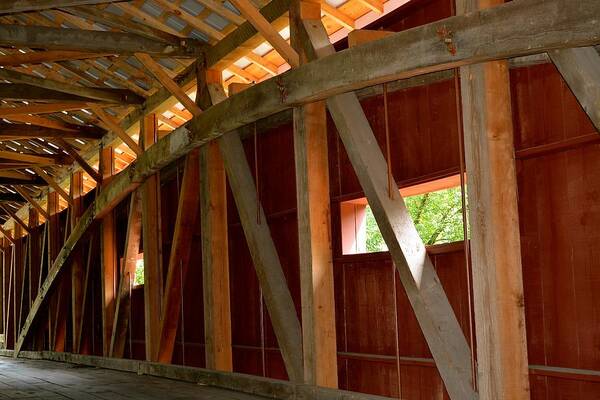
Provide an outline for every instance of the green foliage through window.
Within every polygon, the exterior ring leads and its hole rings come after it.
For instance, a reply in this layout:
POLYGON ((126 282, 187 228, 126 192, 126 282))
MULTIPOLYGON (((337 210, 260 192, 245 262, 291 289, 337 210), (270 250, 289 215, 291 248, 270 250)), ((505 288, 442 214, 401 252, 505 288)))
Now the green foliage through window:
MULTIPOLYGON (((430 245, 454 242, 463 240, 463 229, 461 191, 460 187, 442 190, 404 198, 407 208, 424 243, 430 245)), ((387 251, 387 247, 379 230, 371 209, 367 205, 366 216, 366 246, 367 252, 374 252, 387 251)))
POLYGON ((141 258, 136 261, 136 267, 134 279, 134 286, 143 285, 144 283, 144 262, 143 258, 141 258))

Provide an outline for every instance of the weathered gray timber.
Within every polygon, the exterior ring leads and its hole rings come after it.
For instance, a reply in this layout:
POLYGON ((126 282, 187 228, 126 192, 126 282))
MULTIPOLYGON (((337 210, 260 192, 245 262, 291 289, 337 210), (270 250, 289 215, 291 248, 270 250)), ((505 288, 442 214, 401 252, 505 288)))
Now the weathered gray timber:
POLYGON ((198 57, 206 47, 205 43, 192 39, 182 39, 178 45, 168 44, 161 41, 153 40, 141 35, 129 33, 56 28, 51 27, 24 25, 0 25, 0 45, 20 47, 43 48, 49 50, 76 50, 107 54, 130 55, 139 52, 155 55, 175 57, 198 57))
POLYGON ((5 14, 32 11, 38 11, 56 8, 83 5, 93 5, 120 2, 124 0, 3 0, 0 6, 0 14, 5 14))
MULTIPOLYGON (((251 87, 211 107, 188 123, 157 142, 124 171, 117 175, 100 194, 92 206, 91 217, 98 217, 124 198, 148 177, 192 150, 224 134, 265 117, 295 106, 385 81, 408 78, 430 72, 442 71, 456 66, 543 52, 556 48, 593 45, 600 43, 600 3, 595 0, 581 0, 564 8, 564 0, 516 0, 504 5, 459 17, 452 17, 438 22, 395 34, 386 38, 328 56, 251 87), (436 31, 444 27, 453 31, 453 40, 460 45, 455 54, 449 52, 444 41, 437 39, 436 31)), ((22 329, 17 348, 18 351, 29 333, 30 324, 26 324, 22 329)), ((31 309, 28 319, 35 320, 39 307, 31 309)), ((76 243, 79 237, 74 236, 68 243, 76 243)), ((63 265, 55 263, 58 272, 63 265)), ((70 236, 78 233, 78 226, 70 236)))
POLYGON ((583 47, 548 51, 549 56, 554 63, 581 105, 592 121, 600 134, 600 55, 595 47, 583 47))
MULTIPOLYGON (((87 87, 65 83, 35 76, 12 70, 5 69, 0 69, 0 78, 15 83, 20 83, 39 87, 51 90, 70 94, 84 98, 112 103, 122 104, 142 104, 143 98, 127 90, 119 90, 87 87)), ((0 28, 0 38, 2 37, 1 26, 0 28)))
POLYGON ((232 132, 219 138, 219 144, 229 184, 236 204, 242 226, 260 285, 265 302, 284 361, 289 378, 294 382, 303 382, 302 339, 300 324, 293 302, 270 231, 264 211, 257 197, 256 188, 240 137, 236 132, 232 132))

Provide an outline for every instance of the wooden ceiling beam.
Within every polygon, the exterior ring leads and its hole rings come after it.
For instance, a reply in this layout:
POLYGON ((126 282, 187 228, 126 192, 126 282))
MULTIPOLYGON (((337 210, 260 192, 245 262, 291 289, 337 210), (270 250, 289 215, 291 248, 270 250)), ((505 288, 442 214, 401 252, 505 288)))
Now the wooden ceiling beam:
POLYGON ((17 223, 29 234, 31 234, 31 231, 28 225, 24 223, 24 221, 17 216, 15 212, 10 209, 10 207, 3 204, 0 204, 0 208, 2 209, 17 223))
POLYGON ((135 34, 154 40, 179 46, 180 40, 177 36, 171 35, 144 24, 140 24, 133 21, 125 16, 120 16, 116 14, 110 13, 96 7, 90 6, 75 7, 65 8, 60 11, 64 12, 86 20, 90 20, 108 27, 135 34))
POLYGON ((178 45, 155 40, 136 34, 106 31, 97 31, 78 29, 67 29, 52 27, 25 25, 0 25, 0 45, 17 47, 40 48, 50 50, 65 50, 126 55, 130 55, 136 52, 141 52, 168 57, 179 57, 194 58, 199 56, 206 47, 205 43, 192 39, 180 40, 178 45))
MULTIPOLYGON (((20 196, 34 208, 47 220, 51 219, 50 218, 50 217, 46 210, 35 200, 33 198, 26 190, 16 185, 13 185, 13 188, 18 194, 20 196)), ((2 199, 0 195, 0 200, 2 199)))
POLYGON ((108 127, 111 130, 130 148, 135 152, 138 156, 143 153, 142 148, 135 142, 112 116, 108 114, 101 108, 97 106, 92 106, 91 108, 92 112, 98 116, 108 127))
POLYGON ((39 11, 63 7, 68 7, 82 5, 92 5, 112 3, 118 2, 124 0, 34 0, 3 0, 0 6, 0 14, 21 13, 19 12, 39 11))
MULTIPOLYGON (((0 83, 0 98, 9 101, 32 101, 47 102, 51 101, 64 102, 100 102, 100 100, 96 100, 74 95, 59 91, 44 88, 32 85, 17 83, 0 83)), ((116 93, 121 92, 124 94, 129 91, 124 91, 121 89, 106 89, 116 93)))
MULTIPOLYGON (((18 83, 31 85, 51 90, 62 92, 81 97, 110 103, 127 104, 139 104, 143 103, 144 99, 130 91, 125 91, 121 90, 115 91, 111 89, 97 88, 75 85, 70 84, 53 80, 47 78, 43 78, 4 68, 0 70, 0 79, 8 81, 12 83, 18 83)), ((0 39, 2 34, 0 29, 0 39)))
POLYGON ((93 180, 101 184, 102 178, 101 174, 97 171, 89 164, 81 156, 76 149, 71 146, 67 141, 61 138, 57 138, 56 143, 66 151, 80 166, 84 171, 88 173, 93 180))
POLYGON ((76 126, 65 123, 59 120, 43 117, 32 115, 14 115, 7 118, 7 120, 29 124, 40 127, 48 128, 68 132, 77 132, 79 128, 76 126))
POLYGON ((31 164, 48 165, 61 165, 70 164, 66 157, 62 155, 42 155, 30 153, 23 153, 12 151, 0 150, 0 159, 4 159, 17 161, 31 164))
POLYGON ((170 0, 155 0, 156 2, 171 13, 177 16, 191 26, 200 31, 205 33, 209 36, 216 41, 222 40, 225 36, 222 32, 214 28, 196 16, 191 15, 186 12, 181 10, 181 8, 170 0))
POLYGON ((69 205, 72 205, 73 203, 72 199, 66 191, 60 187, 60 186, 53 178, 53 177, 46 173, 42 168, 38 167, 33 167, 34 171, 56 192, 65 200, 66 200, 69 205))
POLYGON ((340 10, 330 5, 324 1, 322 1, 321 6, 323 13, 332 19, 345 28, 351 31, 355 29, 355 21, 351 17, 344 13, 340 10))
POLYGON ((58 103, 36 104, 32 104, 15 107, 0 107, 0 119, 14 115, 41 114, 50 114, 65 111, 74 111, 88 108, 89 103, 85 102, 72 102, 68 103, 58 103))
POLYGON ((10 139, 15 140, 31 138, 40 138, 87 139, 92 140, 101 139, 105 131, 98 128, 73 126, 73 130, 62 130, 58 129, 41 127, 32 125, 24 124, 2 123, 0 121, 0 139, 10 139))
POLYGON ((298 54, 291 46, 275 29, 249 0, 232 0, 232 2, 242 14, 271 45, 292 67, 297 67, 299 64, 299 58, 298 54))
POLYGON ((0 225, 0 232, 11 244, 15 245, 16 243, 16 242, 9 231, 3 228, 1 224, 0 225))
POLYGON ((40 64, 46 62, 54 62, 70 60, 80 60, 110 56, 112 53, 96 53, 73 51, 64 51, 57 50, 53 51, 36 51, 24 53, 18 53, 0 56, 0 66, 17 66, 25 64, 40 64))
POLYGON ((178 84, 170 78, 162 67, 147 54, 140 53, 136 53, 136 57, 155 77, 173 96, 177 98, 186 109, 196 116, 201 114, 203 112, 190 97, 186 94, 184 90, 180 88, 178 84))

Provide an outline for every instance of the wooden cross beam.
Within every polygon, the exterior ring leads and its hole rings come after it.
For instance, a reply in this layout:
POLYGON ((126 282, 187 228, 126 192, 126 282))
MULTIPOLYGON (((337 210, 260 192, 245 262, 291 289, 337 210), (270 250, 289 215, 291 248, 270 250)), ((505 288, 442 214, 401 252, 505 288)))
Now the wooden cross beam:
POLYGON ((54 141, 69 154, 80 166, 88 175, 98 183, 101 183, 102 179, 101 174, 97 171, 85 160, 81 156, 78 151, 62 138, 58 138, 54 141))
POLYGON ((43 127, 61 131, 70 132, 78 132, 78 128, 70 124, 67 124, 59 120, 39 116, 31 115, 16 115, 14 116, 10 116, 7 120, 33 125, 37 127, 43 127))
POLYGON ((576 48, 552 50, 548 52, 551 59, 557 68, 600 134, 600 55, 595 47, 583 47, 581 48, 576 48))
POLYGON ((47 220, 51 217, 50 216, 44 208, 35 200, 33 198, 26 190, 21 188, 16 185, 13 185, 13 189, 34 208, 47 220))
POLYGON ((0 159, 12 160, 29 164, 50 165, 59 165, 70 164, 70 157, 66 157, 60 154, 58 155, 41 155, 33 153, 23 153, 12 151, 4 150, 0 150, 0 159))
POLYGON ((249 0, 232 0, 232 2, 242 14, 263 36, 284 59, 291 66, 296 68, 299 64, 299 57, 297 53, 263 16, 249 0))
POLYGON ((118 15, 93 6, 79 6, 64 8, 60 10, 83 19, 90 20, 111 28, 125 31, 167 44, 179 46, 181 39, 177 36, 166 33, 146 24, 141 24, 124 16, 118 15))
POLYGON ((3 228, 1 224, 0 225, 0 232, 11 244, 15 245, 16 243, 16 242, 10 233, 10 232, 3 228))
POLYGON ((227 174, 227 180, 231 189, 237 208, 242 226, 267 308, 284 361, 287 373, 292 382, 303 382, 302 339, 300 324, 294 305, 270 231, 264 211, 257 197, 257 191, 241 140, 237 132, 232 132, 219 138, 219 145, 227 174))
POLYGON ((0 6, 0 14, 6 14, 33 11, 39 11, 62 7, 68 7, 82 5, 92 5, 112 3, 124 0, 34 0, 36 1, 28 0, 4 0, 0 6))
POLYGON ((67 29, 41 26, 21 25, 0 25, 0 45, 7 46, 35 48, 43 48, 49 50, 64 50, 125 55, 131 55, 137 52, 141 52, 166 57, 198 57, 206 47, 203 43, 193 39, 180 40, 179 45, 168 44, 135 34, 109 31, 97 31, 77 29, 67 29))
POLYGON ((15 212, 10 209, 11 208, 3 204, 0 204, 0 208, 1 208, 17 223, 29 234, 31 234, 31 231, 29 227, 24 221, 17 216, 15 212))
POLYGON ((98 139, 102 138, 104 131, 98 128, 84 127, 82 128, 75 126, 68 130, 64 130, 52 128, 41 127, 33 125, 25 124, 4 123, 0 121, 0 138, 8 138, 13 140, 31 138, 51 138, 55 139, 59 138, 66 139, 74 139, 78 138, 83 139, 98 139))
POLYGON ((0 107, 0 119, 14 115, 33 114, 49 114, 58 112, 79 110, 88 108, 89 103, 85 102, 71 102, 67 103, 59 103, 37 104, 33 104, 15 107, 0 107))
POLYGON ((56 192, 62 197, 66 200, 69 205, 73 203, 71 198, 60 186, 55 180, 40 167, 34 167, 33 170, 56 192))
MULTIPOLYGON (((0 70, 0 79, 9 81, 13 83, 22 83, 69 94, 98 101, 121 104, 140 104, 144 101, 140 96, 128 91, 98 88, 94 88, 70 84, 52 80, 47 78, 43 78, 4 68, 0 70)), ((0 24, 0 33, 3 27, 0 24)))
POLYGON ((140 155, 143 153, 143 149, 133 140, 114 118, 107 113, 100 107, 96 106, 91 107, 92 112, 98 116, 120 139, 130 148, 138 155, 140 155))
POLYGON ((60 51, 42 51, 41 52, 35 51, 24 53, 18 53, 0 56, 0 66, 19 66, 23 64, 40 64, 46 62, 56 62, 70 60, 80 60, 110 56, 112 54, 102 54, 86 52, 72 51, 60 51))
POLYGON ((140 53, 136 53, 135 56, 156 78, 169 92, 181 102, 186 109, 196 116, 201 114, 202 110, 198 107, 178 84, 171 79, 160 65, 152 59, 152 57, 147 54, 140 53))

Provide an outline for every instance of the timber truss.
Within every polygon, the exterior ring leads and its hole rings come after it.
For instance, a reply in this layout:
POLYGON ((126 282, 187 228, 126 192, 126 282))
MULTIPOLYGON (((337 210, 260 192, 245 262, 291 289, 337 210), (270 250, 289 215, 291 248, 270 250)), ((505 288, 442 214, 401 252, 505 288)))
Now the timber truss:
MULTIPOLYGON (((319 185, 309 167, 322 161, 305 146, 315 129, 308 121, 315 115, 326 115, 315 104, 328 109, 379 226, 448 393, 454 399, 477 399, 471 350, 392 177, 388 173, 384 158, 356 96, 376 84, 399 81, 396 86, 425 75, 438 78, 460 67, 541 54, 549 55, 596 126, 600 129, 600 57, 594 46, 600 45, 600 3, 595 0, 519 0, 483 10, 474 11, 402 32, 382 35, 336 54, 331 42, 332 28, 322 23, 333 21, 345 29, 355 29, 357 20, 326 4, 275 0, 259 9, 247 0, 231 1, 239 14, 217 2, 201 1, 229 22, 219 31, 199 12, 176 10, 178 2, 158 0, 162 13, 177 13, 187 26, 179 31, 135 2, 84 0, 27 1, 13 0, 0 4, 0 45, 47 49, 43 52, 7 50, 0 60, 0 78, 11 84, 0 84, 0 95, 12 105, 0 108, 0 116, 8 121, 0 127, 0 134, 20 145, 32 138, 47 138, 37 142, 48 154, 14 151, 5 140, 0 155, 14 171, 0 174, 0 184, 15 187, 0 194, 0 200, 13 203, 21 197, 52 223, 62 203, 71 209, 71 231, 62 248, 53 247, 52 263, 25 318, 17 326, 14 356, 32 342, 36 327, 69 270, 72 278, 74 350, 81 349, 83 309, 76 307, 86 295, 84 262, 77 256, 92 224, 102 223, 103 299, 112 298, 102 309, 104 356, 123 358, 130 303, 129 289, 142 236, 145 262, 146 352, 149 362, 171 363, 181 303, 180 289, 188 269, 195 215, 202 214, 205 321, 208 367, 230 372, 232 361, 217 356, 231 351, 227 322, 218 318, 227 313, 228 291, 215 291, 215 284, 226 278, 225 175, 229 183, 291 384, 245 377, 225 372, 196 372, 217 385, 221 382, 252 382, 278 398, 376 398, 316 387, 337 385, 334 378, 323 380, 332 367, 314 354, 323 352, 335 361, 335 342, 323 346, 322 329, 331 329, 332 323, 314 315, 333 301, 312 292, 312 270, 331 261, 316 258, 319 235, 317 217, 308 211, 314 202, 329 203, 328 197, 312 197, 319 185), (305 212, 306 225, 301 225, 302 325, 298 318, 244 151, 241 139, 248 126, 257 122, 258 130, 293 109, 298 192, 299 214, 305 212), (162 282, 158 248, 160 241, 151 217, 159 212, 157 172, 184 156, 186 160, 166 281, 162 282), (131 196, 123 267, 118 278, 114 242, 114 206, 131 196), (81 200, 84 192, 83 173, 76 167, 68 194, 56 167, 74 162, 100 187, 93 202, 84 212, 81 200), (125 87, 103 88, 75 85, 61 73, 49 71, 48 62, 75 73, 77 82, 121 82, 125 87), (23 186, 48 184, 53 190, 45 200, 23 186), (271 56, 246 50, 265 39, 274 52, 271 56), (285 26, 280 17, 289 12, 292 45, 279 33, 285 26), (105 72, 92 67, 91 57, 114 62, 105 72), (124 27, 127 32, 93 30, 94 24, 124 27), (92 141, 100 137, 104 146, 98 155, 92 141), (176 65, 169 69, 155 60, 172 60, 176 65), (248 59, 245 67, 234 61, 242 55, 248 59), (62 115, 81 120, 79 124, 68 123, 62 115), (201 206, 197 209, 197 187, 201 187, 201 206), (60 24, 74 25, 73 29, 59 29, 60 24), (137 79, 148 83, 145 88, 133 82, 137 79), (129 17, 140 19, 147 24, 135 24, 129 17), (110 12, 109 3, 123 13, 110 12), (214 344, 215 334, 226 339, 214 344), (121 163, 115 172, 115 156, 121 163), (119 138, 119 147, 109 145, 119 138), (109 281, 120 283, 113 289, 109 281)), ((14 222, 27 231, 24 218, 9 205, 3 207, 14 222)), ((360 0, 370 12, 383 12, 383 2, 360 0)), ((107 359, 72 355, 83 363, 108 364, 107 359)), ((9 225, 2 227, 2 233, 11 243, 16 239, 8 231, 9 225)), ((40 353, 44 357, 59 359, 58 353, 40 353)), ((172 367, 147 364, 148 370, 172 367)))

